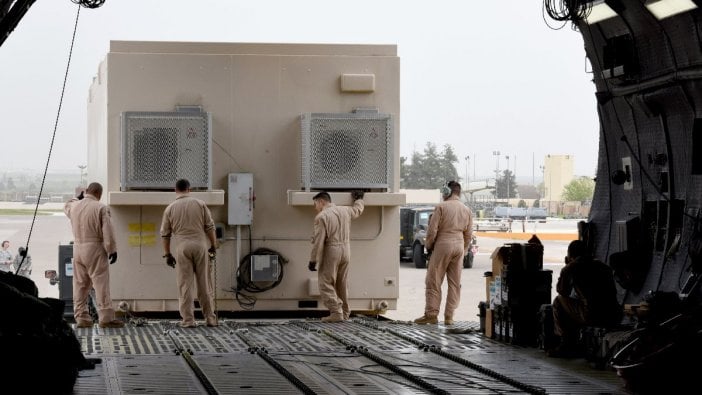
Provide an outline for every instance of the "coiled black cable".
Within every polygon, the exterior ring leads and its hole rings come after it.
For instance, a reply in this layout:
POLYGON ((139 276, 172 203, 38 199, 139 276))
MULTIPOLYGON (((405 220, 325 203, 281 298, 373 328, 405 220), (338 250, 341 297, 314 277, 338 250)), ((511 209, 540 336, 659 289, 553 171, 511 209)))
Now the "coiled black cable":
POLYGON ((544 8, 548 16, 557 21, 571 21, 576 22, 585 18, 589 15, 592 8, 592 0, 544 0, 544 8))
POLYGON ((104 4, 105 0, 70 0, 75 4, 77 4, 83 7, 93 9, 98 8, 104 4))

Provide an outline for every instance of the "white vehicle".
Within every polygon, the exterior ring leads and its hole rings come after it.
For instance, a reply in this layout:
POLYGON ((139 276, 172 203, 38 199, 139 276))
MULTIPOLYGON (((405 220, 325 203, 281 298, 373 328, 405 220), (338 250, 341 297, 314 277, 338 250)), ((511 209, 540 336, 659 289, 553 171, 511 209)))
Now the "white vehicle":
POLYGON ((473 226, 475 231, 486 231, 507 232, 509 229, 509 224, 508 222, 498 218, 492 218, 490 219, 486 219, 474 220, 473 226))

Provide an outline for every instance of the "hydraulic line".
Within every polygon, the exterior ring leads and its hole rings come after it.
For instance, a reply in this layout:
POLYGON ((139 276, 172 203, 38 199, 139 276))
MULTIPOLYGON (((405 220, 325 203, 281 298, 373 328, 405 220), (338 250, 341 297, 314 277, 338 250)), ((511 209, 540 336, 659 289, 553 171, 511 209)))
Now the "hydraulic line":
MULTIPOLYGON (((344 345, 349 350, 360 354, 395 373, 422 387, 431 393, 436 394, 449 395, 448 391, 441 389, 419 377, 397 366, 383 358, 371 352, 365 347, 361 346, 357 346, 327 329, 320 331, 324 334, 344 345)), ((292 325, 295 325, 309 331, 318 331, 307 324, 303 322, 291 322, 292 325)))
POLYGON ((172 330, 168 330, 167 333, 176 348, 176 353, 184 358, 186 362, 194 373, 207 392, 207 394, 214 395, 218 395, 219 393, 213 384, 192 357, 192 351, 184 347, 177 338, 172 330))
POLYGON ((275 359, 268 355, 268 351, 263 347, 256 346, 252 340, 241 331, 237 331, 236 333, 248 347, 248 352, 256 354, 282 375, 305 394, 312 395, 316 395, 316 392, 309 387, 291 372, 277 362, 275 359))
POLYGON ((386 332, 417 345, 421 349, 425 351, 429 351, 452 361, 477 371, 488 376, 531 394, 546 394, 545 389, 520 382, 504 375, 469 361, 457 355, 444 351, 440 347, 433 345, 429 345, 409 336, 392 329, 386 328, 382 328, 376 323, 361 319, 352 319, 353 322, 379 331, 386 332))

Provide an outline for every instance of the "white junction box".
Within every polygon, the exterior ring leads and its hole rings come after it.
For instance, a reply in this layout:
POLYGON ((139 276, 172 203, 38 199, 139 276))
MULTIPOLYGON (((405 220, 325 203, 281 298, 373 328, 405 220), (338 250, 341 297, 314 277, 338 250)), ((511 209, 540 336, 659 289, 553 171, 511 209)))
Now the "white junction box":
POLYGON ((228 225, 251 225, 253 221, 253 206, 254 202, 253 173, 230 173, 228 176, 228 225))

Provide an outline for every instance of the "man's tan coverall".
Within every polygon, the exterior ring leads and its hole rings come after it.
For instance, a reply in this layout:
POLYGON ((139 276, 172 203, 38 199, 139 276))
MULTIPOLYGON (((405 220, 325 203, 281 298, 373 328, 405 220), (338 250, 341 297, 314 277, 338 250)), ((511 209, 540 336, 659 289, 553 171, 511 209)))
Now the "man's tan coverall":
POLYGON ((187 194, 181 194, 164 211, 160 232, 162 237, 169 238, 175 242, 174 256, 176 260, 177 285, 179 292, 179 308, 183 325, 195 325, 193 292, 192 288, 194 275, 197 288, 198 299, 206 322, 211 325, 218 323, 214 310, 214 297, 209 275, 208 232, 215 232, 215 225, 209 209, 202 200, 192 197, 187 194))
POLYGON ((438 316, 442 297, 441 292, 441 286, 446 275, 448 283, 448 291, 444 315, 451 318, 460 301, 460 284, 464 254, 470 246, 472 235, 472 211, 455 196, 451 196, 443 202, 436 206, 429 222, 425 245, 428 250, 433 250, 429 262, 425 281, 426 293, 425 316, 434 317, 438 316))
POLYGON ((329 310, 331 315, 341 316, 347 320, 350 314, 348 302, 348 291, 347 287, 348 267, 350 260, 350 222, 361 215, 364 209, 364 203, 362 199, 357 199, 352 206, 338 206, 331 203, 315 216, 312 242, 312 248, 310 261, 317 262, 319 266, 318 279, 320 293, 323 303, 329 310))
POLYGON ((94 287, 100 324, 114 321, 115 315, 110 294, 108 255, 116 252, 116 245, 109 207, 90 194, 85 194, 84 199, 73 198, 64 205, 64 212, 70 221, 74 239, 73 252, 73 301, 74 317, 76 322, 92 320, 87 307, 87 302, 90 290, 94 287))

